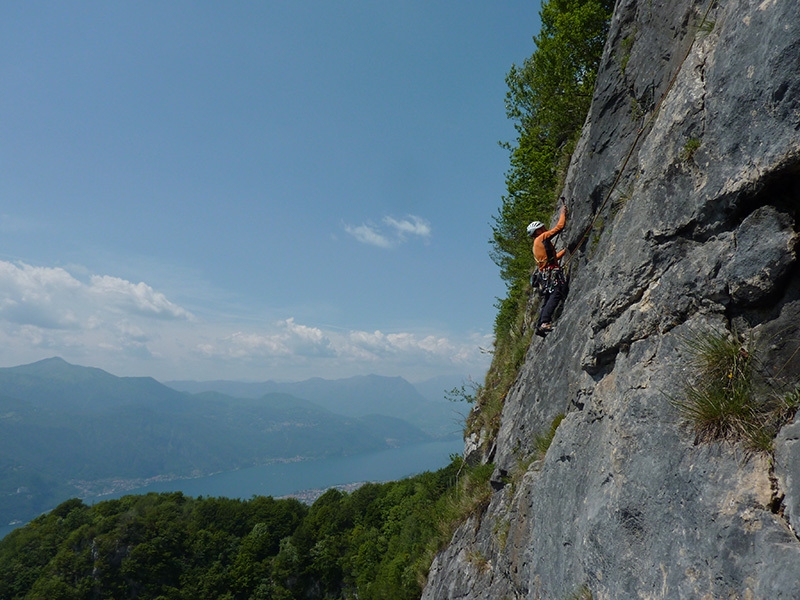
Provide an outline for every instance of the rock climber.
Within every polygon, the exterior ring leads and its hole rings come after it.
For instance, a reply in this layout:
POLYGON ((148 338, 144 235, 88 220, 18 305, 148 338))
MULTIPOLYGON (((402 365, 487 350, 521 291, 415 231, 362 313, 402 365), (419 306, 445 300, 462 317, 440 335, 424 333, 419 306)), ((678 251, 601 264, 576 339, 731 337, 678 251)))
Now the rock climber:
POLYGON ((534 273, 533 278, 538 285, 542 296, 542 306, 535 333, 544 338, 553 328, 552 317, 560 302, 565 299, 567 292, 567 284, 559 262, 565 253, 565 248, 557 252, 551 239, 563 230, 566 222, 567 209, 565 199, 561 197, 562 209, 558 222, 553 229, 547 230, 544 224, 538 221, 534 221, 527 226, 528 237, 533 238, 533 254, 537 264, 537 269, 534 273))

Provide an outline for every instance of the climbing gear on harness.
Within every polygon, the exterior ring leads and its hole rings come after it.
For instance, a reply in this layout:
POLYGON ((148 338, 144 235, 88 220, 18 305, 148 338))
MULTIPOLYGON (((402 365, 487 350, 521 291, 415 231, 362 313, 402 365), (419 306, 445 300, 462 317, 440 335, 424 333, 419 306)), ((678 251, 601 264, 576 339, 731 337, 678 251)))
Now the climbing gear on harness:
POLYGON ((535 270, 531 277, 531 287, 539 292, 540 296, 544 296, 552 293, 558 285, 566 286, 566 279, 561 268, 557 266, 551 266, 541 270, 535 270))

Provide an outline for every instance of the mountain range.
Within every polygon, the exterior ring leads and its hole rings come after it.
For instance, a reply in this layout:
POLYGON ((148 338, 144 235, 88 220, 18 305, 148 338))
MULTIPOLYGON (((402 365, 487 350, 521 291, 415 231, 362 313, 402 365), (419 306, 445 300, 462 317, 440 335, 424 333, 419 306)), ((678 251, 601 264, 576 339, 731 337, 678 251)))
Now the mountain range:
POLYGON ((0 369, 0 523, 25 521, 72 496, 85 497, 142 486, 147 480, 193 477, 272 462, 354 454, 421 442, 461 430, 450 403, 428 401, 403 379, 372 376, 337 381, 313 380, 296 384, 185 383, 171 387, 148 377, 117 377, 100 369, 73 365, 58 357, 27 365, 0 369))
POLYGON ((445 391, 463 383, 463 378, 443 377, 413 385, 401 377, 386 377, 374 375, 367 375, 335 380, 314 378, 298 382, 284 383, 272 381, 258 382, 243 382, 222 380, 202 382, 192 381, 169 381, 164 383, 174 389, 188 393, 215 392, 238 398, 259 398, 269 394, 286 394, 306 400, 335 413, 351 417, 362 417, 377 414, 403 419, 435 437, 445 437, 462 434, 465 411, 457 411, 460 407, 445 399, 445 391))

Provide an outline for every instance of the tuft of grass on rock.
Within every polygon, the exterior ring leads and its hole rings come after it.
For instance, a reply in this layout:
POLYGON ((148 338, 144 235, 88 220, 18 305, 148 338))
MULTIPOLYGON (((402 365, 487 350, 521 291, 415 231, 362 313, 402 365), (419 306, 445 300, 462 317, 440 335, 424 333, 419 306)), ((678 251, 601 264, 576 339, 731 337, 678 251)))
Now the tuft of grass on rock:
POLYGON ((488 463, 470 467, 459 458, 461 466, 458 472, 456 484, 441 497, 431 509, 437 517, 437 531, 427 542, 421 557, 415 564, 416 577, 420 587, 424 587, 427 578, 428 570, 436 554, 450 543, 457 528, 471 517, 480 517, 491 502, 492 490, 489 482, 495 465, 488 463))
POLYGON ((549 429, 546 433, 539 435, 534 438, 534 447, 536 451, 537 458, 543 458, 553 441, 557 428, 565 417, 565 414, 559 414, 553 420, 549 429))
POLYGON ((620 46, 621 52, 619 57, 620 69, 624 77, 628 63, 631 56, 631 52, 635 41, 635 32, 634 32, 624 38, 621 42, 620 46))
POLYGON ((681 160, 687 163, 693 160, 695 154, 701 145, 701 140, 696 137, 690 137, 685 143, 681 151, 680 156, 681 160))
POLYGON ((792 419, 800 406, 800 387, 789 393, 779 393, 774 390, 775 383, 759 374, 769 371, 758 361, 758 347, 752 340, 746 341, 736 332, 713 331, 694 334, 683 341, 691 357, 692 375, 684 386, 682 396, 672 401, 680 414, 692 427, 698 442, 706 442, 724 440, 743 443, 749 450, 760 452, 772 452, 774 439, 781 427, 792 419))
POLYGON ((591 591, 588 586, 584 584, 577 589, 574 593, 568 596, 567 600, 593 600, 593 595, 591 591))

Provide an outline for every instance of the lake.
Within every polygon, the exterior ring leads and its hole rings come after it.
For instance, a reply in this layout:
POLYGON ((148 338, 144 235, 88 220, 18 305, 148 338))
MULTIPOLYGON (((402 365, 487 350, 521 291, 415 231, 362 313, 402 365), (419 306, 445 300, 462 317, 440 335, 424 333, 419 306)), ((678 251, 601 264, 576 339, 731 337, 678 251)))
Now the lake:
MULTIPOLYGON (((381 482, 401 479, 426 471, 434 471, 448 465, 452 454, 463 454, 464 441, 460 438, 433 442, 344 457, 337 457, 289 463, 278 463, 192 479, 157 482, 144 487, 117 493, 83 499, 88 504, 120 497, 124 495, 180 491, 189 496, 219 496, 248 499, 255 495, 281 497, 306 490, 329 488, 334 486, 365 482, 381 482)), ((0 539, 11 531, 15 526, 1 526, 0 539)))

